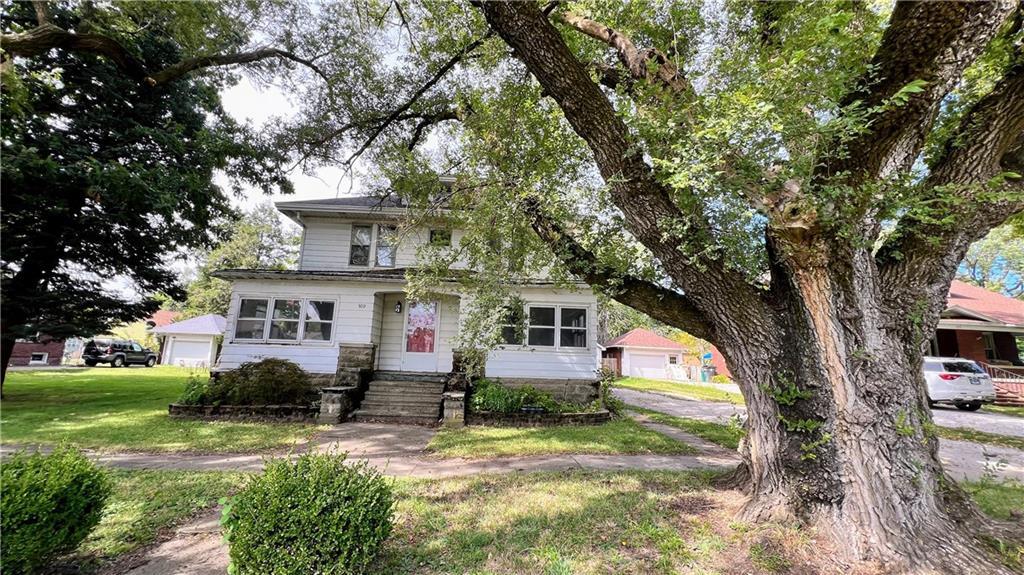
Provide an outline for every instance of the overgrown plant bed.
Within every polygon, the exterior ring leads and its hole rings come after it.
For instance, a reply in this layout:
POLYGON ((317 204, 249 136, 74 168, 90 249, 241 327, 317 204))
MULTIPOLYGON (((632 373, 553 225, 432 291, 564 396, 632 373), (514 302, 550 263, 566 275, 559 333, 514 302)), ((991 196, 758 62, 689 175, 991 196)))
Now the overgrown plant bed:
POLYGON ((289 404, 283 405, 190 405, 173 403, 167 408, 171 418, 210 420, 276 422, 315 422, 320 412, 320 406, 314 404, 300 405, 289 404))
POLYGON ((573 425, 577 426, 588 425, 598 425, 606 423, 612 419, 612 415, 606 408, 598 411, 585 412, 553 413, 544 412, 540 413, 532 412, 503 413, 495 412, 476 412, 470 411, 466 416, 466 424, 496 427, 544 427, 573 425))

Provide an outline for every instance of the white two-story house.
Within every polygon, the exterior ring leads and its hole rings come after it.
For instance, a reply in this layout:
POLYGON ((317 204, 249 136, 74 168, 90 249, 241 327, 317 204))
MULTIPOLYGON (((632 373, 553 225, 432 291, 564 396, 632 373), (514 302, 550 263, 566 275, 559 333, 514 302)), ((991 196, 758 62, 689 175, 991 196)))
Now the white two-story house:
MULTIPOLYGON (((302 241, 297 270, 230 269, 217 272, 215 276, 232 282, 233 287, 224 343, 214 371, 232 370, 245 362, 271 357, 291 360, 315 376, 322 385, 364 385, 368 382, 413 378, 397 376, 447 374, 452 370, 460 319, 472 296, 460 292, 457 282, 438 288, 439 295, 428 301, 412 301, 405 295, 406 271, 417 265, 417 255, 423 242, 458 245, 463 233, 438 227, 401 227, 408 210, 396 199, 383 200, 375 197, 350 197, 321 200, 277 202, 276 208, 303 228, 302 241)), ((547 390, 566 400, 583 401, 592 397, 600 356, 596 334, 597 301, 591 289, 581 283, 576 289, 559 288, 551 281, 538 280, 515 286, 523 303, 524 329, 503 329, 503 344, 488 351, 484 375, 510 385, 527 384, 547 390)), ((495 322, 502 321, 502 313, 495 309, 495 322)))

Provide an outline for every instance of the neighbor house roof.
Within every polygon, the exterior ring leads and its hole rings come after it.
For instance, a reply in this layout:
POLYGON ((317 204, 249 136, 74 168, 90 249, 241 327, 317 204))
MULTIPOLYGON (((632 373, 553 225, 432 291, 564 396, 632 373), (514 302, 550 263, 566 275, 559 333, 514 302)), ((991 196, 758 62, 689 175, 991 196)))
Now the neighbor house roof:
POLYGON ((641 328, 636 328, 604 344, 606 348, 617 347, 634 347, 659 348, 677 350, 683 349, 682 345, 675 341, 657 334, 649 330, 641 328))
POLYGON ((223 335, 226 325, 226 319, 222 316, 215 314, 208 314, 168 325, 154 329, 152 332, 158 335, 177 335, 181 334, 196 335, 223 335))
POLYGON ((152 322, 154 328, 162 327, 170 324, 174 322, 180 314, 178 311, 166 310, 161 309, 154 312, 147 322, 152 322))
POLYGON ((948 315, 952 314, 974 316, 970 319, 1013 325, 1024 326, 1024 302, 992 291, 960 281, 954 280, 950 288, 946 311, 948 315))

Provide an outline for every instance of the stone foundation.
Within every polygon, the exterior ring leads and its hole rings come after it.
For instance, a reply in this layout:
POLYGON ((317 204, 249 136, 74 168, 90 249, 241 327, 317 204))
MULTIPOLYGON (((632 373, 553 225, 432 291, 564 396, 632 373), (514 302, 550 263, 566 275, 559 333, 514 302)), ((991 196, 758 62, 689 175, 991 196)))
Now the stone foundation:
POLYGON ((332 386, 353 386, 365 390, 366 386, 372 378, 375 354, 375 345, 370 343, 362 344, 343 343, 339 345, 339 354, 338 365, 332 386))
POLYGON ((250 421, 288 422, 311 422, 315 421, 320 411, 319 406, 308 405, 193 405, 169 404, 169 417, 183 419, 250 421))
POLYGON ((358 406, 361 401, 363 393, 359 387, 353 386, 343 386, 339 387, 329 387, 322 389, 320 408, 317 421, 323 424, 335 424, 346 420, 349 416, 358 406))
POLYGON ((514 413, 510 414, 483 412, 479 413, 467 412, 465 418, 465 424, 470 425, 480 425, 496 427, 538 427, 600 425, 611 420, 611 413, 605 410, 595 412, 579 413, 514 413))
POLYGON ((447 427, 460 427, 465 425, 465 393, 452 391, 443 393, 443 419, 442 424, 447 427))
POLYGON ((576 379, 541 379, 519 378, 493 378, 502 385, 514 388, 531 386, 540 391, 550 393, 557 401, 581 404, 589 403, 599 397, 599 384, 596 380, 576 379))

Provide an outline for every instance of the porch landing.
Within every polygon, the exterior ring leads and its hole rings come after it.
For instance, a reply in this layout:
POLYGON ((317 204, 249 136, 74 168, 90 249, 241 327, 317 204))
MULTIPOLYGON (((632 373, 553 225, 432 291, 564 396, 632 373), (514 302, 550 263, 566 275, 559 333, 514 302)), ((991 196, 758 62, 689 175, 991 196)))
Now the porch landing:
POLYGON ((353 414, 353 420, 361 422, 406 423, 425 425, 436 425, 441 420, 445 374, 422 372, 376 371, 369 385, 359 409, 353 414))

